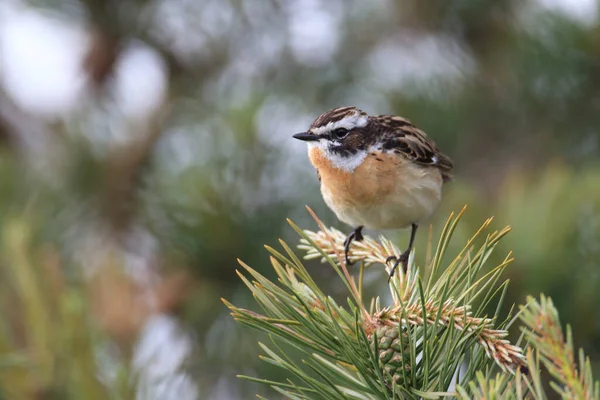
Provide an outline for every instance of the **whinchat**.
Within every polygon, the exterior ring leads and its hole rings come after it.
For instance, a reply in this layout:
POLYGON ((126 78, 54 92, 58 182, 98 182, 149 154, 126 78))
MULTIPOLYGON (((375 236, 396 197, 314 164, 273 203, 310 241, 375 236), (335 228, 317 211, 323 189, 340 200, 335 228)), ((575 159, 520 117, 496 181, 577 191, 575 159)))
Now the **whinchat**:
POLYGON ((353 226, 354 230, 348 235, 344 243, 346 264, 350 265, 348 251, 353 240, 363 240, 362 229, 396 229, 412 227, 408 248, 396 259, 390 274, 390 279, 401 262, 406 272, 408 258, 412 248, 419 222, 431 215, 440 204, 443 183, 450 179, 453 163, 424 132, 417 128, 407 119, 397 116, 379 115, 371 116, 356 107, 339 107, 323 113, 311 125, 308 131, 292 136, 307 142, 310 161, 316 169, 321 185, 321 192, 326 203, 341 221, 353 226))

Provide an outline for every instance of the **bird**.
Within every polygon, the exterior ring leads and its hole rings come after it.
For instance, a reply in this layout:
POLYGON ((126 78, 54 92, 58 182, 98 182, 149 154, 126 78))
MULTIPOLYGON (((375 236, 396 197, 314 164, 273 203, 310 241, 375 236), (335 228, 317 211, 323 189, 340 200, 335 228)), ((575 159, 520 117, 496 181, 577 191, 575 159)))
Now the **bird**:
POLYGON ((389 257, 385 264, 394 261, 388 280, 393 276, 399 264, 407 271, 408 258, 412 250, 419 223, 430 216, 439 206, 442 196, 442 186, 452 178, 453 163, 449 157, 442 153, 433 140, 406 118, 392 115, 369 115, 355 106, 343 106, 326 111, 314 120, 307 131, 295 134, 293 138, 307 142, 309 160, 317 171, 323 199, 339 220, 353 227, 344 243, 344 255, 346 264, 351 265, 348 255, 352 242, 363 240, 362 228, 377 230, 412 228, 407 249, 398 257, 389 257))

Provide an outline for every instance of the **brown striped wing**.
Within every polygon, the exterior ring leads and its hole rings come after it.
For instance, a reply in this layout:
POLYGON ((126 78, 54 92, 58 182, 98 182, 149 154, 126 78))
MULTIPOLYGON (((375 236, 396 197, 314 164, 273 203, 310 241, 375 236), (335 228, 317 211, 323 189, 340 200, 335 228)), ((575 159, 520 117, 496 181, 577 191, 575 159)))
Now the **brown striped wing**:
POLYGON ((452 176, 453 163, 447 156, 442 153, 433 140, 432 140, 421 130, 417 128, 408 120, 403 117, 378 115, 373 117, 379 127, 384 150, 396 152, 419 164, 435 167, 439 168, 445 181, 450 180, 452 176))

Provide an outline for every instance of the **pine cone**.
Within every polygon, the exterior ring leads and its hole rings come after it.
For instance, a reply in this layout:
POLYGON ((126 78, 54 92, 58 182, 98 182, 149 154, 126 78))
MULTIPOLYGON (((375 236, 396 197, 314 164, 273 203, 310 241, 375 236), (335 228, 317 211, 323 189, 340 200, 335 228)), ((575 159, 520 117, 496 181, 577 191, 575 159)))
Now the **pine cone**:
MULTIPOLYGON (((387 384, 391 386, 393 381, 397 384, 402 384, 403 380, 403 367, 406 373, 411 373, 410 358, 410 351, 409 336, 405 328, 402 328, 397 325, 383 325, 376 328, 375 332, 377 339, 377 353, 379 365, 387 384), (400 338, 400 330, 402 330, 402 338, 400 338)), ((372 350, 375 351, 375 335, 370 336, 372 350)))

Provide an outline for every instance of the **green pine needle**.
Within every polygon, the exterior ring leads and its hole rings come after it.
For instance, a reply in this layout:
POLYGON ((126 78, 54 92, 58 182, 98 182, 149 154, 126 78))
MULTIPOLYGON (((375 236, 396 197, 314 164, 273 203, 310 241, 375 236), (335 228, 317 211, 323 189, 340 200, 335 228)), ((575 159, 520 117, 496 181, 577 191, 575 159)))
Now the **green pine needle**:
POLYGON ((349 253, 351 259, 362 263, 358 284, 348 270, 342 257, 344 236, 341 232, 326 228, 309 208, 320 230, 316 232, 303 230, 288 221, 300 237, 300 249, 306 252, 306 259, 320 259, 333 268, 348 290, 347 305, 340 305, 320 289, 300 259, 285 242, 280 241, 282 252, 266 245, 278 281, 273 282, 240 261, 244 273, 239 275, 262 309, 262 313, 239 308, 223 299, 236 321, 270 334, 273 345, 259 344, 264 353, 263 360, 286 371, 288 379, 283 382, 244 376, 239 377, 268 385, 285 397, 291 399, 389 399, 457 397, 466 398, 545 398, 540 381, 538 356, 557 380, 556 390, 562 395, 582 395, 589 399, 598 397, 598 384, 593 382, 588 360, 580 354, 577 372, 568 330, 565 345, 556 313, 549 300, 542 297, 541 305, 531 299, 529 306, 521 309, 520 318, 528 327, 525 336, 539 353, 530 350, 525 357, 520 347, 508 343, 506 330, 517 318, 511 314, 501 318, 499 314, 509 282, 500 278, 512 259, 509 254, 500 265, 490 269, 487 265, 499 241, 509 232, 507 228, 484 235, 492 219, 487 220, 459 253, 445 263, 451 237, 464 211, 450 217, 442 232, 433 256, 425 269, 431 273, 423 281, 411 253, 407 273, 399 270, 389 284, 392 303, 382 307, 380 298, 363 300, 362 273, 364 268, 383 264, 382 279, 386 279, 389 269, 384 260, 400 252, 385 236, 377 240, 368 237, 352 246, 349 253), (535 329, 540 314, 557 327, 548 338, 535 329), (496 312, 490 317, 483 313, 491 309, 496 312), (300 357, 290 355, 292 348, 300 357))

